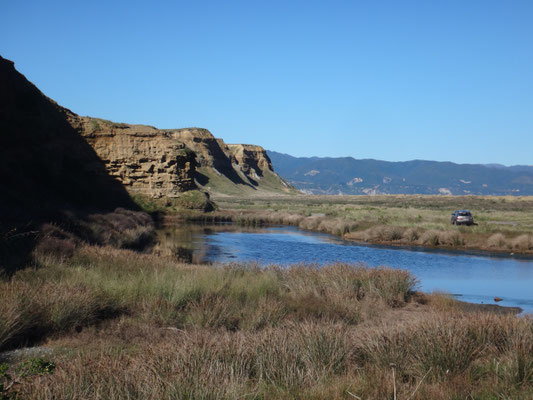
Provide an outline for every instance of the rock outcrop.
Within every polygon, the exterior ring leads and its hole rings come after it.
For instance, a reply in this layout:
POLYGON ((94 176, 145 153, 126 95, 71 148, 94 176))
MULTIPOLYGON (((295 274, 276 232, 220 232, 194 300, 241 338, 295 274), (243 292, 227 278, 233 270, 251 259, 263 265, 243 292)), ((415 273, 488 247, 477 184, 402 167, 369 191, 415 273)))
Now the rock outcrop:
POLYGON ((117 178, 131 192, 147 195, 154 198, 167 197, 179 197, 181 193, 196 188, 194 181, 196 162, 195 153, 186 147, 184 143, 174 138, 168 132, 159 130, 151 126, 120 124, 104 120, 87 117, 83 117, 80 132, 104 163, 110 175, 117 178))
POLYGON ((183 192, 197 188, 219 194, 249 194, 268 191, 287 192, 291 191, 291 187, 275 174, 265 150, 261 146, 247 145, 227 145, 222 139, 214 137, 208 129, 192 128, 163 130, 144 125, 131 125, 87 117, 78 118, 77 129, 92 147, 105 165, 109 174, 117 179, 132 193, 136 193, 156 198, 165 197, 180 197, 183 192), (262 181, 264 177, 271 178, 262 181))
POLYGON ((260 146, 244 144, 231 144, 227 146, 230 150, 233 157, 233 161, 247 177, 255 180, 260 179, 266 173, 274 173, 273 167, 265 149, 260 146))
POLYGON ((168 131, 166 132, 176 139, 184 143, 188 147, 196 153, 198 166, 203 167, 208 167, 213 169, 219 173, 227 176, 231 176, 235 174, 231 158, 231 154, 226 144, 220 139, 214 137, 209 130, 200 128, 187 128, 168 131))
POLYGON ((243 144, 226 144, 221 138, 215 138, 207 129, 193 128, 167 131, 172 137, 181 141, 196 153, 198 169, 196 176, 197 184, 209 191, 219 194, 242 194, 295 193, 294 189, 275 173, 265 149, 259 146, 243 144))

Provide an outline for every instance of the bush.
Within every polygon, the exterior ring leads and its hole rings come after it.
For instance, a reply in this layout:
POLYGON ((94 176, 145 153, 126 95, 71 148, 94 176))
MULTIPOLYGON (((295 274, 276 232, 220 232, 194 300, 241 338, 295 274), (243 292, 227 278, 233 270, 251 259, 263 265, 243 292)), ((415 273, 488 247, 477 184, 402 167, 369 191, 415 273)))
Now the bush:
POLYGON ((406 241, 410 243, 415 242, 419 239, 420 236, 418 231, 416 229, 410 228, 404 232, 403 237, 406 241))
POLYGON ((487 243, 489 247, 494 248, 499 248, 499 249, 508 247, 507 246, 507 241, 504 235, 500 233, 496 233, 496 234, 491 235, 488 239, 487 243))
POLYGON ((440 243, 440 232, 435 230, 431 230, 424 232, 420 239, 419 240, 420 243, 425 245, 438 246, 440 243))
POLYGON ((114 212, 105 214, 94 214, 89 216, 87 225, 90 227, 90 240, 101 245, 110 245, 119 248, 123 248, 141 250, 152 245, 154 243, 156 236, 152 219, 147 213, 117 208, 114 212))
POLYGON ((40 358, 31 358, 21 363, 17 370, 20 377, 25 377, 35 375, 41 375, 52 374, 55 368, 55 364, 53 362, 40 358))
POLYGON ((456 231, 445 231, 439 233, 439 244, 447 245, 455 247, 462 246, 464 245, 464 239, 460 233, 456 231))
POLYGON ((530 235, 524 234, 523 234, 511 240, 511 247, 514 249, 524 251, 533 249, 533 241, 530 235))
POLYGON ((191 210, 198 210, 202 211, 207 212, 215 210, 215 205, 210 199, 207 193, 196 190, 191 190, 181 194, 180 197, 172 201, 172 205, 178 208, 183 208, 191 210))
POLYGON ((61 262, 67 259, 72 257, 76 248, 76 243, 71 239, 61 239, 54 237, 45 237, 39 241, 34 251, 34 256, 38 259, 46 259, 50 258, 61 262))

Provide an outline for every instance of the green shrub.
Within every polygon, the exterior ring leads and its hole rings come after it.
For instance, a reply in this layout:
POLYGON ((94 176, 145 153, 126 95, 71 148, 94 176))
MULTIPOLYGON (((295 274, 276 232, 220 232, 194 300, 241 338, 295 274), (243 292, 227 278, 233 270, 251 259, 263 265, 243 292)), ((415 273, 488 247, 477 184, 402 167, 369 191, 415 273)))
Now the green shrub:
POLYGON ((17 371, 20 377, 25 377, 35 375, 41 375, 52 374, 55 368, 55 364, 53 362, 46 360, 42 358, 30 358, 30 359, 23 361, 18 368, 17 371))

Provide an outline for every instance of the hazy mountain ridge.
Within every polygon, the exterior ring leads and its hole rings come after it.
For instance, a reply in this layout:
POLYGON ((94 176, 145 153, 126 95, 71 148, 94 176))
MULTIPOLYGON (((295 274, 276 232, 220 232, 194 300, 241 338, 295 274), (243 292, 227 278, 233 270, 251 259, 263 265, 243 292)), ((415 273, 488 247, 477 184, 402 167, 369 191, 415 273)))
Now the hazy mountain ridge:
POLYGON ((372 159, 355 159, 351 157, 330 158, 310 157, 296 157, 273 151, 267 151, 276 172, 296 188, 307 193, 318 194, 442 194, 465 195, 533 195, 533 166, 517 166, 507 167, 498 165, 462 164, 422 160, 416 160, 401 162, 391 162, 372 159))

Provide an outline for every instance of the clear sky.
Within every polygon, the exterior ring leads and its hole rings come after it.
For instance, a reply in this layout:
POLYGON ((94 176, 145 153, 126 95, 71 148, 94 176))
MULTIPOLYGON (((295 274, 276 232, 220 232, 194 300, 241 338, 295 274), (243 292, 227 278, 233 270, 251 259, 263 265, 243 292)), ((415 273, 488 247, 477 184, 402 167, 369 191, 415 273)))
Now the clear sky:
POLYGON ((269 1, 112 1, 18 1, 0 0, 0 55, 15 62, 16 68, 50 97, 76 113, 122 122, 148 124, 161 128, 204 127, 228 143, 251 143, 296 156, 350 156, 394 161, 416 159, 443 160, 465 163, 533 164, 533 0, 466 0, 269 1))

